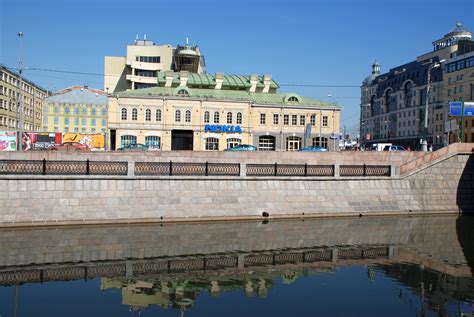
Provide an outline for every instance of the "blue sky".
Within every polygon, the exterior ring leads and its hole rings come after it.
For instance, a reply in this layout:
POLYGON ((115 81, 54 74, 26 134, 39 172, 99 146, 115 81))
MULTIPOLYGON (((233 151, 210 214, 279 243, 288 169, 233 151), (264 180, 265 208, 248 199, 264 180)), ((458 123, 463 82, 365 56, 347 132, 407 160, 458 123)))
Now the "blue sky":
MULTIPOLYGON (((356 87, 341 88, 337 85, 358 86, 371 71, 371 65, 376 58, 381 64, 383 72, 432 50, 431 42, 449 32, 458 21, 474 32, 474 1, 470 0, 312 0, 244 0, 240 1, 196 0, 166 1, 160 0, 81 0, 0 0, 0 63, 10 67, 17 67, 19 47, 17 31, 23 31, 24 63, 26 67, 102 74, 105 55, 125 56, 126 44, 133 43, 137 33, 160 44, 183 44, 187 36, 200 47, 206 59, 208 73, 221 72, 232 74, 270 74, 281 86, 281 91, 292 92, 322 100, 336 102, 343 107, 341 124, 350 132, 358 131, 360 89, 356 87), (283 84, 298 85, 325 85, 333 87, 310 87, 288 86, 283 84)), ((34 82, 52 91, 76 84, 87 84, 92 87, 103 88, 103 77, 40 71, 26 71, 25 75, 34 82)))

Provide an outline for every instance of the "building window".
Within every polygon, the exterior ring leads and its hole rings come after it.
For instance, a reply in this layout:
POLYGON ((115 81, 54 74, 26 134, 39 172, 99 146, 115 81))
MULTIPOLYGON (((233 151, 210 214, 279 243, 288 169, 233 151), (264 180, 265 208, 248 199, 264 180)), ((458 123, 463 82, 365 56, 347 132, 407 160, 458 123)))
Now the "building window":
POLYGON ((463 91, 463 85, 460 85, 459 88, 459 93, 462 93, 463 91))
POLYGON ((323 116, 323 120, 322 125, 324 127, 328 127, 328 116, 323 116))
POLYGON ((296 151, 300 149, 301 145, 301 138, 299 137, 293 136, 289 136, 291 137, 287 137, 287 151, 296 151))
POLYGON ((261 125, 265 125, 266 123, 266 114, 264 113, 260 113, 260 123, 261 125))
POLYGON ((181 122, 181 112, 180 110, 176 110, 175 113, 175 122, 181 122))
POLYGON ((122 108, 121 111, 121 120, 127 120, 127 110, 126 108, 122 108))
POLYGON ((146 109, 145 116, 145 120, 147 121, 151 121, 151 111, 150 109, 146 109))
POLYGON ((102 120, 101 124, 102 122, 102 126, 106 126, 107 125, 106 120, 107 119, 102 119, 102 120))
POLYGON ((75 131, 77 133, 79 130, 78 126, 77 128, 76 126, 74 129, 74 133, 75 131))
POLYGON ((279 114, 273 114, 273 123, 274 125, 278 125, 279 123, 279 114))
POLYGON ((82 118, 81 122, 83 126, 87 125, 86 120, 86 118, 82 118))
POLYGON ((93 116, 97 116, 96 115, 97 112, 95 107, 92 107, 91 113, 93 116))
POLYGON ((156 121, 161 122, 162 118, 161 120, 161 111, 162 110, 158 109, 156 111, 156 121))
POLYGON ((65 117, 64 119, 64 123, 65 125, 69 125, 69 118, 65 117))
POLYGON ((300 115, 300 125, 305 125, 305 115, 300 115))
POLYGON ((82 109, 82 115, 87 115, 87 109, 88 108, 84 107, 82 109))
POLYGON ((145 145, 149 148, 156 149, 160 149, 161 143, 161 138, 158 136, 146 136, 145 139, 145 145))
POLYGON ((291 103, 298 103, 299 101, 297 97, 293 96, 292 96, 288 98, 288 102, 291 103))
POLYGON ((316 125, 316 115, 311 115, 310 120, 311 125, 314 126, 316 125))
POLYGON ((227 114, 227 124, 232 124, 233 119, 232 117, 232 113, 230 112, 229 112, 227 114))
POLYGON ((77 125, 79 125, 79 118, 75 118, 74 120, 74 124, 77 125))
POLYGON ((236 138, 231 138, 227 139, 227 148, 232 148, 237 146, 241 144, 241 140, 236 138))
POLYGON ((65 114, 69 115, 70 113, 70 107, 65 107, 65 114))
POLYGON ((297 117, 299 116, 295 115, 292 115, 292 125, 297 125, 297 117))
POLYGON ((238 112, 237 114, 236 123, 238 124, 242 124, 242 113, 238 112))
POLYGON ((324 137, 316 137, 312 138, 312 146, 318 146, 326 148, 328 148, 328 139, 324 137))
POLYGON ((102 116, 106 116, 107 114, 107 110, 105 106, 102 110, 102 116))
POLYGON ((210 137, 211 138, 206 138, 205 145, 205 150, 212 151, 218 151, 219 147, 219 139, 210 137))
MULTIPOLYGON (((121 147, 123 147, 127 146, 131 144, 136 144, 137 142, 137 137, 132 135, 125 135, 121 136, 121 147)), ((83 130, 85 130, 84 127, 83 130)))
POLYGON ((187 123, 191 122, 191 112, 190 110, 186 110, 185 115, 185 122, 189 122, 187 123))
POLYGON ((59 107, 57 106, 55 107, 54 108, 54 112, 55 114, 59 113, 59 107))
POLYGON ((259 151, 275 151, 275 138, 274 136, 266 135, 264 136, 260 136, 259 139, 259 145, 258 147, 259 151))
POLYGON ((219 112, 216 111, 214 114, 214 123, 219 123, 219 112))
POLYGON ((59 124, 59 119, 56 115, 54 118, 54 123, 55 125, 59 124))
POLYGON ((289 115, 285 114, 284 117, 284 125, 289 125, 289 115))
POLYGON ((132 111, 132 121, 137 121, 138 117, 138 110, 135 108, 133 108, 132 111))
POLYGON ((180 89, 177 93, 178 96, 189 96, 189 95, 188 91, 184 89, 180 89))
POLYGON ((205 111, 204 114, 204 123, 209 123, 210 121, 210 115, 208 111, 205 111))
POLYGON ((75 115, 79 115, 79 108, 77 107, 75 107, 74 110, 75 115))
POLYGON ((91 126, 96 126, 96 119, 94 118, 92 119, 91 120, 91 126))

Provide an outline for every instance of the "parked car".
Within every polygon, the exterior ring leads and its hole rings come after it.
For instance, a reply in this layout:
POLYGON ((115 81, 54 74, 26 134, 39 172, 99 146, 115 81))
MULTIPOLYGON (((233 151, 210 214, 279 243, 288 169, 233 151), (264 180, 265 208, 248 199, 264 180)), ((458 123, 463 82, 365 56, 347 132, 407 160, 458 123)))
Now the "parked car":
POLYGON ((148 151, 149 149, 150 148, 146 145, 137 143, 132 143, 134 144, 129 144, 123 147, 117 149, 117 150, 122 151, 148 151))
POLYGON ((240 144, 240 145, 230 148, 224 149, 227 151, 257 151, 257 148, 255 146, 246 144, 240 144))
POLYGON ((91 150, 86 144, 75 142, 64 142, 64 143, 57 145, 53 145, 48 147, 48 150, 55 151, 59 151, 57 150, 64 151, 91 151, 91 150))
POLYGON ((384 147, 383 151, 406 151, 406 150, 403 146, 397 145, 388 145, 384 147))
POLYGON ((328 149, 324 148, 325 147, 315 146, 308 146, 310 147, 305 147, 298 150, 298 151, 305 152, 328 152, 328 149))

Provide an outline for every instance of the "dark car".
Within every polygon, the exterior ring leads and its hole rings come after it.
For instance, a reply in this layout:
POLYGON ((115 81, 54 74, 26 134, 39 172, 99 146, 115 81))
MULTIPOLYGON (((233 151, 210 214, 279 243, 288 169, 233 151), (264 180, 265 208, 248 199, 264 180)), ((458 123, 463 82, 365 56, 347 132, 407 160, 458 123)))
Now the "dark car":
POLYGON ((305 147, 298 150, 298 151, 305 152, 328 152, 328 149, 324 148, 325 147, 315 146, 311 146, 309 147, 305 147))
POLYGON ((146 145, 137 143, 132 143, 134 144, 129 144, 123 147, 117 149, 117 150, 122 151, 148 151, 149 149, 150 148, 146 145))
POLYGON ((225 151, 257 151, 257 148, 255 146, 246 144, 241 144, 234 147, 225 149, 225 151))
POLYGON ((76 142, 64 142, 64 143, 57 145, 53 145, 48 147, 48 150, 55 151, 59 151, 57 150, 64 151, 88 151, 92 150, 85 144, 76 142))

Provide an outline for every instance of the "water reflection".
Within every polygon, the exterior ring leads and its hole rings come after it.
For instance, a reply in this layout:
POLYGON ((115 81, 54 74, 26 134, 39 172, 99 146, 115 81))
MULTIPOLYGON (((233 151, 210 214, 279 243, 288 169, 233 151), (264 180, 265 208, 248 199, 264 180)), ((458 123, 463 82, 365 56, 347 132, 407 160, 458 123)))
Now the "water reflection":
MULTIPOLYGON (((383 315, 432 316, 460 316, 466 313, 472 314, 472 301, 474 297, 473 263, 474 250, 473 246, 474 218, 464 217, 419 217, 319 220, 299 222, 241 223, 159 226, 101 227, 16 231, 8 230, 0 231, 0 257, 3 261, 0 273, 0 298, 7 298, 8 303, 0 302, 0 316, 15 314, 15 303, 20 303, 20 313, 28 305, 34 306, 34 301, 26 302, 17 291, 33 284, 35 292, 53 292, 57 281, 90 281, 80 284, 70 282, 60 285, 69 292, 94 293, 100 290, 102 297, 114 296, 115 300, 107 305, 116 308, 117 295, 127 312, 116 312, 116 316, 124 316, 136 313, 156 315, 158 308, 161 313, 193 311, 198 315, 209 315, 209 307, 220 306, 225 307, 230 299, 237 300, 242 309, 265 309, 264 315, 286 315, 282 305, 289 297, 298 303, 301 315, 313 315, 311 310, 302 308, 314 301, 313 295, 325 300, 318 305, 321 314, 353 315, 354 309, 364 315, 379 315, 383 313, 362 299, 366 296, 378 297, 392 311, 383 315), (342 300, 351 308, 333 307, 323 314, 325 305, 342 300)), ((82 305, 94 307, 95 303, 83 300, 82 305)), ((44 314, 55 316, 54 310, 44 314)))

